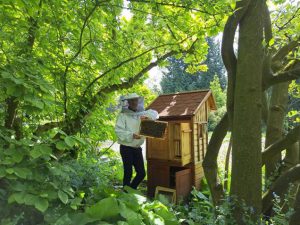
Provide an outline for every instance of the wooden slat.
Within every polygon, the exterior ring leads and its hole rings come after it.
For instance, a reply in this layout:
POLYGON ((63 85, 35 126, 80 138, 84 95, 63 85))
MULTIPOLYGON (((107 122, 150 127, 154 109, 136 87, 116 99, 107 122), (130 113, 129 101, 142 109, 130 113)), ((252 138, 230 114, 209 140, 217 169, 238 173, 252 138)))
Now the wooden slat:
POLYGON ((191 173, 191 169, 187 169, 176 172, 175 177, 176 175, 176 188, 177 200, 180 200, 181 198, 186 199, 189 194, 191 190, 192 178, 191 173))

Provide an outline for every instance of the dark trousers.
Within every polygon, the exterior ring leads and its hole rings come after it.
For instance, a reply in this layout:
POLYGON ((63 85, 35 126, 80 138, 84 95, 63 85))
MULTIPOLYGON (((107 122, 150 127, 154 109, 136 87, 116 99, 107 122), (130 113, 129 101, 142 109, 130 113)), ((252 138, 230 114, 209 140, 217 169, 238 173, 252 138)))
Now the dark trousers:
POLYGON ((129 186, 132 188, 137 189, 138 185, 141 183, 145 176, 145 171, 143 157, 142 153, 142 149, 141 147, 137 148, 130 147, 128 146, 120 145, 120 153, 122 158, 124 171, 123 184, 123 186, 129 186), (133 166, 136 172, 136 175, 132 181, 131 182, 132 176, 132 168, 133 166))

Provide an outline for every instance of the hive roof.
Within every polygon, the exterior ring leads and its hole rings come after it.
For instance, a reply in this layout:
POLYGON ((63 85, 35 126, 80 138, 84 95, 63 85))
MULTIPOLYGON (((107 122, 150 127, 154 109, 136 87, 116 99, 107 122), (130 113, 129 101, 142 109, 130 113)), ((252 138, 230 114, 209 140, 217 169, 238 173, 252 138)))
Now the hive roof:
POLYGON ((156 110, 159 114, 160 118, 166 118, 173 117, 171 118, 189 117, 193 116, 204 102, 209 101, 210 110, 216 110, 216 104, 213 96, 211 90, 195 90, 197 91, 183 92, 176 93, 170 94, 166 94, 158 96, 147 108, 156 110))

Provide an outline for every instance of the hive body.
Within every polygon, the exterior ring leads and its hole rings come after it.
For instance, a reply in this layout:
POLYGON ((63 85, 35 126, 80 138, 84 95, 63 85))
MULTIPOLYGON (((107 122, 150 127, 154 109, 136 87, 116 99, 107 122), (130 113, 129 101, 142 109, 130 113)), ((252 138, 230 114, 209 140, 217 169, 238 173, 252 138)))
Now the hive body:
POLYGON ((167 121, 168 123, 165 139, 147 138, 146 144, 147 170, 148 179, 147 183, 148 187, 148 196, 153 197, 155 192, 155 188, 159 186, 176 189, 177 200, 185 199, 194 185, 199 190, 201 180, 204 176, 202 162, 206 153, 208 140, 207 125, 209 112, 216 109, 214 98, 210 90, 200 90, 198 91, 177 93, 175 94, 162 95, 158 97, 152 102, 148 108, 158 111, 161 121, 167 121))

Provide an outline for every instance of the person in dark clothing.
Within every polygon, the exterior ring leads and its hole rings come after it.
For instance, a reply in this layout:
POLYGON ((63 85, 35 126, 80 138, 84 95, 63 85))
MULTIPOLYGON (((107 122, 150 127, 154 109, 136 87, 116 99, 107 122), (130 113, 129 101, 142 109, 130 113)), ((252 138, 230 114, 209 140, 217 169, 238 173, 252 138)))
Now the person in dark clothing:
POLYGON ((123 98, 123 101, 127 101, 128 107, 122 110, 117 119, 115 130, 120 146, 120 153, 122 158, 123 164, 124 173, 123 182, 123 187, 128 186, 132 188, 137 189, 138 185, 141 183, 145 176, 145 171, 141 145, 144 143, 145 138, 140 136, 138 133, 141 119, 145 118, 154 120, 158 118, 158 113, 153 110, 147 110, 139 109, 138 105, 140 96, 134 93, 128 95, 123 98), (136 172, 136 175, 133 180, 132 177, 133 170, 132 168, 133 166, 136 172))

